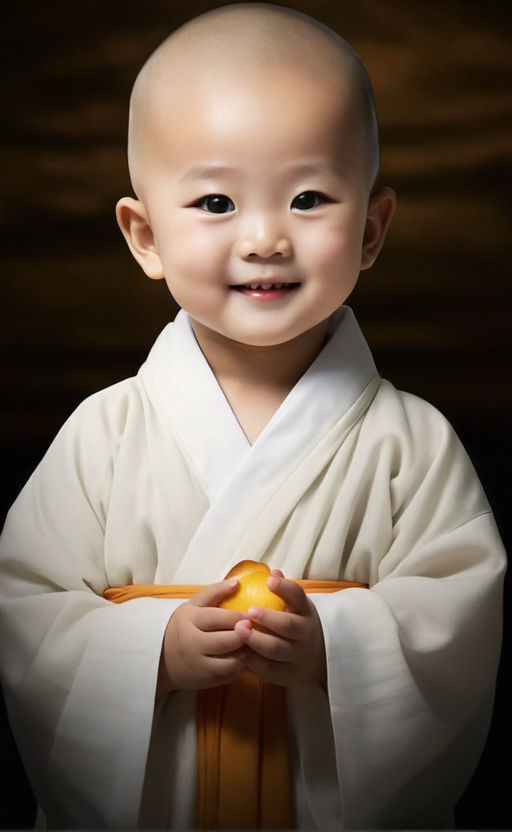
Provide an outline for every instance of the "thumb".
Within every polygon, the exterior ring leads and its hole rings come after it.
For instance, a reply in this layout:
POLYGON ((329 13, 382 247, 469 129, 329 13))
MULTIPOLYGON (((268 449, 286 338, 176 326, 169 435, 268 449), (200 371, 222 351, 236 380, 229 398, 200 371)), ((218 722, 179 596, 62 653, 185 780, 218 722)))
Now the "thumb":
POLYGON ((285 576, 283 572, 280 569, 276 568, 271 568, 271 572, 272 576, 277 577, 284 578, 285 576))
POLYGON ((196 594, 189 602, 193 605, 203 607, 216 607, 222 601, 237 589, 239 581, 235 578, 207 585, 196 594))

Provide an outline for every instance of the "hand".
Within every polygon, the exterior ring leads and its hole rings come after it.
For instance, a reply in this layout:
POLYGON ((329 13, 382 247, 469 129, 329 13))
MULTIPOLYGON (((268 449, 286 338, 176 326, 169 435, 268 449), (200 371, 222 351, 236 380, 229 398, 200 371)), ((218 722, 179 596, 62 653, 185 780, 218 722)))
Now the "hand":
POLYGON ((285 601, 287 606, 284 612, 257 607, 251 608, 235 626, 235 631, 247 645, 246 667, 265 681, 281 685, 309 684, 316 683, 326 685, 326 666, 325 647, 321 622, 315 607, 298 584, 283 577, 279 570, 272 570, 272 577, 267 580, 268 587, 285 601), (263 626, 268 632, 262 632, 253 628, 253 623, 263 626))
POLYGON ((164 637, 160 662, 156 694, 157 698, 175 689, 198 689, 216 686, 231 682, 245 669, 243 639, 234 627, 243 617, 243 613, 217 608, 218 604, 237 588, 238 580, 232 579, 207 586, 188 601, 178 607, 169 620, 164 637))

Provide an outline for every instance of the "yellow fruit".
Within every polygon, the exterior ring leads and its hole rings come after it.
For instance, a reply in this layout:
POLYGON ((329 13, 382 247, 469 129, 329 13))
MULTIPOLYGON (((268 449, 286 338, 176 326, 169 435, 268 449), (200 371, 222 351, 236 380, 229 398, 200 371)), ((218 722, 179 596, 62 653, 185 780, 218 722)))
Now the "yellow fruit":
POLYGON ((241 561, 231 568, 231 569, 225 576, 224 580, 235 577, 239 579, 243 576, 247 574, 260 571, 268 577, 270 576, 270 569, 266 563, 246 559, 246 560, 241 561))
POLYGON ((270 569, 267 564, 248 560, 244 560, 232 568, 226 576, 226 579, 235 578, 239 579, 239 585, 236 591, 230 596, 222 601, 219 606, 225 609, 246 612, 252 606, 257 606, 275 610, 283 611, 286 606, 285 602, 267 587, 267 581, 271 574, 270 569))

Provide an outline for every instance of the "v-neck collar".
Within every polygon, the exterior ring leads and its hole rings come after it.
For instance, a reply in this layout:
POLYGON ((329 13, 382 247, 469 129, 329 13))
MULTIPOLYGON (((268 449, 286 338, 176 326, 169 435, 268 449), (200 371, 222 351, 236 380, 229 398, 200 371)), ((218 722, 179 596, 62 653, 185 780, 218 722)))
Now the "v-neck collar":
POLYGON ((197 476, 210 502, 214 501, 241 466, 252 469, 255 478, 279 476, 283 463, 297 453, 308 453, 319 439, 356 400, 376 372, 372 356, 351 310, 343 305, 332 315, 327 344, 291 391, 251 446, 197 342, 187 314, 181 309, 173 323, 166 327, 157 340, 142 371, 157 388, 177 440, 184 454, 197 476), (266 461, 264 470, 257 462, 262 453, 266 461))
POLYGON ((167 325, 157 340, 143 369, 150 373, 152 383, 157 388, 178 442, 189 463, 195 471, 211 503, 226 480, 231 476, 249 452, 251 447, 198 344, 186 313, 181 309, 172 324, 167 325))

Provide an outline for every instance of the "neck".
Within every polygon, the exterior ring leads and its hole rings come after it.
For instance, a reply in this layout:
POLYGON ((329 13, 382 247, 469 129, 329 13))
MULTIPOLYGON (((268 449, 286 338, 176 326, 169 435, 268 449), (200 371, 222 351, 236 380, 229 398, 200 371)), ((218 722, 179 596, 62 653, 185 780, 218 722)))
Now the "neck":
POLYGON ((244 386, 254 386, 285 390, 289 393, 320 352, 326 341, 329 321, 325 320, 306 332, 287 342, 264 347, 245 344, 229 339, 191 319, 191 324, 198 343, 220 385, 238 383, 244 386))
POLYGON ((317 356, 325 344, 328 328, 327 319, 296 338, 281 344, 264 347, 249 345, 228 339, 191 319, 191 324, 200 347, 242 428, 251 443, 255 440, 289 393, 317 356))

